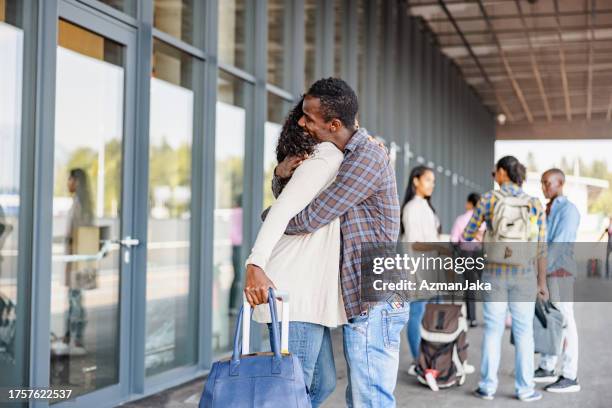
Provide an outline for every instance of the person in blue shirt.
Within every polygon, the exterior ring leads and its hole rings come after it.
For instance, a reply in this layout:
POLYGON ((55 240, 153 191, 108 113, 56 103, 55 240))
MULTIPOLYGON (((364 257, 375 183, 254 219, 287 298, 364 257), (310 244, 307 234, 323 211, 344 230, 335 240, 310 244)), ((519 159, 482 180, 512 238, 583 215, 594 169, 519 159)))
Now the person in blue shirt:
POLYGON ((563 336, 564 348, 561 375, 557 377, 554 372, 558 356, 542 354, 539 367, 534 374, 534 380, 541 383, 552 382, 545 387, 546 391, 559 393, 576 392, 580 391, 580 385, 577 379, 578 355, 578 337, 571 296, 574 278, 577 267, 574 257, 574 245, 580 220, 580 215, 575 205, 569 201, 567 197, 562 194, 566 176, 561 170, 554 168, 543 173, 541 180, 542 190, 545 196, 549 200, 546 206, 547 222, 548 263, 547 270, 551 299, 563 314, 565 325, 563 336))

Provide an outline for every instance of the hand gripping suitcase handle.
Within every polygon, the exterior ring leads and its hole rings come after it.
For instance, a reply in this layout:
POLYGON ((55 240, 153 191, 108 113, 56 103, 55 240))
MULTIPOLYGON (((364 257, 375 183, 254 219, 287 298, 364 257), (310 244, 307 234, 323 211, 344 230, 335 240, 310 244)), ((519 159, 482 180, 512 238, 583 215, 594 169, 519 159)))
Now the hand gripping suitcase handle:
MULTIPOLYGON (((276 290, 275 292, 276 298, 282 302, 281 323, 281 353, 288 353, 289 327, 289 312, 290 308, 289 304, 290 297, 287 291, 276 290)), ((250 327, 251 319, 243 318, 242 323, 242 354, 250 354, 250 327)), ((246 297, 243 293, 243 306, 245 311, 250 311, 250 305, 246 299, 246 297)), ((250 316, 250 312, 249 314, 245 314, 245 316, 250 316)))

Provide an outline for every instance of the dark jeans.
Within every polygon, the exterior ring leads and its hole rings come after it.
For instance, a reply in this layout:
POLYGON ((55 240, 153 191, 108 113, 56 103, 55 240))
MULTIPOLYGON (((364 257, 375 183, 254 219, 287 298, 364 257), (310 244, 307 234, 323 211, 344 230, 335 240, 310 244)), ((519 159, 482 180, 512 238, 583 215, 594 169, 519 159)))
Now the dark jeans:
MULTIPOLYGON (((465 291, 465 299, 467 311, 467 316, 468 322, 476 320, 476 303, 479 298, 477 291, 465 291)), ((466 280, 469 280, 470 282, 474 282, 479 279, 481 279, 482 272, 480 272, 473 270, 467 270, 466 273, 466 280)))
POLYGON ((609 241, 606 254, 606 278, 609 278, 611 274, 610 273, 610 256, 612 253, 612 246, 609 241))

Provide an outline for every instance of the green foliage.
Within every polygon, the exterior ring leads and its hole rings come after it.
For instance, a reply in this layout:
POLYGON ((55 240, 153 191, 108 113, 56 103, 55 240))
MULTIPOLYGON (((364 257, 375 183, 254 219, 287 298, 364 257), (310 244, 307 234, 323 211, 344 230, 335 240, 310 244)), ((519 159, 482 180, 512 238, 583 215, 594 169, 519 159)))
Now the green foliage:
MULTIPOLYGON (((589 205, 589 213, 602 213, 612 217, 612 190, 609 189, 604 191, 598 196, 596 200, 589 205)), ((610 180, 611 186, 612 184, 612 180, 610 180)))
MULTIPOLYGON (((608 166, 606 160, 595 160, 588 166, 580 160, 579 162, 580 172, 581 176, 607 180, 612 187, 612 172, 608 171, 608 166)), ((603 213, 608 215, 612 214, 612 190, 609 188, 601 192, 594 200, 589 203, 589 213, 603 213)))
MULTIPOLYGON (((191 146, 185 143, 174 150, 165 140, 159 145, 151 147, 149 169, 150 180, 149 191, 149 201, 153 203, 153 193, 156 188, 165 186, 173 190, 178 187, 190 188, 191 176, 191 146)), ((115 139, 105 144, 104 171, 104 214, 108 216, 116 215, 119 209, 121 189, 122 159, 122 148, 120 140, 115 139)), ((93 207, 96 209, 98 180, 98 152, 90 148, 79 148, 72 153, 65 165, 57 170, 54 191, 55 196, 68 196, 67 183, 70 169, 77 168, 83 169, 89 177, 93 207)), ((169 212, 170 217, 177 217, 189 211, 189 202, 179 202, 172 199, 164 203, 169 212)))
MULTIPOLYGON (((93 209, 97 208, 98 174, 98 152, 90 148, 84 147, 75 150, 67 161, 65 166, 58 168, 54 188, 54 195, 59 196, 68 196, 67 183, 69 173, 71 169, 79 168, 84 170, 88 176, 93 209)), ((104 160, 104 215, 109 216, 113 216, 117 214, 119 209, 118 205, 120 201, 121 187, 120 179, 121 171, 121 154, 122 148, 119 140, 114 139, 105 144, 104 160)))
POLYGON ((216 208, 228 208, 241 207, 243 188, 243 157, 235 156, 222 160, 218 160, 216 164, 216 208))
MULTIPOLYGON (((160 145, 151 146, 150 150, 149 177, 149 201, 153 206, 154 194, 157 188, 162 187, 167 187, 171 190, 181 187, 190 188, 191 178, 191 145, 184 143, 175 149, 170 146, 164 137, 160 145)), ((169 216, 173 218, 178 217, 185 213, 189 212, 189 202, 180 202, 174 199, 171 199, 163 203, 169 212, 169 216)))
POLYGON ((264 202, 263 207, 264 209, 272 205, 274 200, 274 196, 271 189, 271 183, 273 176, 273 172, 277 162, 273 162, 269 164, 268 169, 265 169, 264 178, 263 192, 264 202))

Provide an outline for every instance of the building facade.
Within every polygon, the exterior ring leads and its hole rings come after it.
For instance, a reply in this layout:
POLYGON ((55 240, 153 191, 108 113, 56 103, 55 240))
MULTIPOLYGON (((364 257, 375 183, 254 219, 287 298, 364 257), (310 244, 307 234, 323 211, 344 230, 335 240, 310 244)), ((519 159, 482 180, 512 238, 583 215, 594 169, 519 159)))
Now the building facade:
MULTIPOLYGON (((71 388, 78 406, 106 407, 142 397, 205 374, 213 361, 230 350, 235 312, 241 301, 242 265, 255 238, 262 210, 271 203, 270 180, 275 164, 275 142, 286 113, 315 79, 331 76, 343 77, 357 92, 360 102, 359 123, 387 145, 394 164, 401 197, 410 168, 419 163, 435 168, 438 188, 433 200, 445 231, 462 208, 468 192, 489 189, 495 128, 494 119, 463 80, 460 72, 439 50, 432 35, 419 20, 409 16, 401 0, 0 0, 0 301, 0 386, 71 388)), ((30 401, 30 406, 67 406, 74 402, 30 401)))

